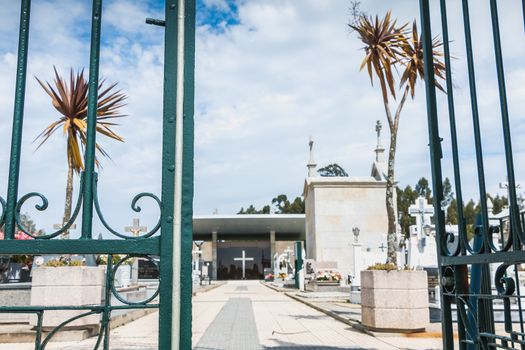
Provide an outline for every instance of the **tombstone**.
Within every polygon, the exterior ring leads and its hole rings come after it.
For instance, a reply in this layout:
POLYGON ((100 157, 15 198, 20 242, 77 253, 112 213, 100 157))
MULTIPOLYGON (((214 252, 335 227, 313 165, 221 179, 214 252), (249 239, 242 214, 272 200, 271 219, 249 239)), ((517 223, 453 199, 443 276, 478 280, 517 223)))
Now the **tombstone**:
POLYGON ((409 215, 416 218, 417 235, 420 240, 423 236, 423 231, 425 226, 431 225, 431 218, 434 214, 434 208, 432 205, 428 205, 427 201, 425 197, 421 196, 417 198, 415 203, 409 207, 409 215))
POLYGON ((351 288, 354 290, 358 290, 361 285, 361 271, 364 270, 364 261, 363 257, 362 244, 358 242, 354 242, 352 245, 353 257, 353 278, 351 282, 351 288))
POLYGON ((289 248, 291 247, 287 247, 287 249, 281 254, 277 256, 274 267, 275 269, 275 279, 279 278, 279 274, 286 274, 286 278, 284 278, 290 280, 293 276, 293 268, 291 265, 291 255, 294 251, 289 248))
POLYGON ((131 265, 125 263, 120 265, 118 269, 117 269, 114 277, 114 281, 115 287, 123 288, 124 287, 129 287, 131 284, 131 272, 132 268, 131 265))
POLYGON ((273 268, 273 272, 274 278, 277 278, 280 269, 279 268, 279 254, 277 253, 275 253, 273 258, 274 260, 273 268))
POLYGON ((138 279, 141 280, 159 279, 159 271, 157 265, 150 261, 151 260, 144 259, 140 259, 139 257, 138 262, 138 279))
POLYGON ((437 252, 435 234, 433 226, 431 223, 431 218, 434 214, 434 210, 433 206, 429 205, 424 197, 418 197, 414 204, 409 207, 409 213, 411 216, 416 218, 416 225, 411 225, 409 229, 410 235, 407 246, 407 264, 411 267, 422 267, 437 266, 437 252))

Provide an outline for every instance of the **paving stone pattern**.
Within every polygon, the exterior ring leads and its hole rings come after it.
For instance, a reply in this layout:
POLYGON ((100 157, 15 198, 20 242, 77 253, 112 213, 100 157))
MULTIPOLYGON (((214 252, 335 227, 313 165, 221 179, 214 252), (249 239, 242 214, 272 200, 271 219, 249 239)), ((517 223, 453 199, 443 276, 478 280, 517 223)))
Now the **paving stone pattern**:
MULTIPOLYGON (((441 349, 441 340, 436 338, 380 337, 374 337, 361 332, 285 295, 269 288, 256 281, 229 281, 224 285, 194 298, 193 303, 194 320, 193 325, 193 339, 196 349, 203 350, 222 349, 301 350, 346 350, 357 349, 370 350, 374 349, 387 350, 409 349, 416 350, 441 349), (200 340, 207 338, 214 326, 226 312, 224 306, 239 298, 250 300, 249 314, 250 320, 242 322, 247 323, 252 331, 244 333, 246 338, 235 343, 230 342, 230 338, 240 338, 241 334, 236 334, 233 328, 222 327, 225 334, 218 335, 213 341, 205 340, 209 347, 205 348, 200 347, 204 342, 200 340), (255 338, 252 327, 256 328, 258 342, 247 340, 255 338), (238 346, 229 348, 225 346, 238 346), (261 344, 257 349, 256 344, 261 344)), ((353 304, 348 308, 342 305, 336 305, 340 314, 355 312, 353 304)))
MULTIPOLYGON (((196 295, 193 300, 193 344, 197 350, 224 350, 229 349, 250 350, 254 349, 269 350, 333 350, 366 349, 395 350, 402 349, 418 350, 441 349, 441 340, 437 338, 424 338, 373 336, 361 333, 351 327, 289 297, 263 286, 257 281, 229 281, 218 288, 196 295)), ((111 350, 157 350, 158 324, 158 313, 154 313, 111 331, 111 350)), ((64 343, 53 343, 45 350, 92 350, 96 340, 92 338, 84 341, 64 343)), ((34 344, 0 344, 0 350, 34 350, 34 344)))
POLYGON ((248 298, 231 298, 226 303, 207 329, 194 349, 197 350, 259 350, 260 348, 251 300, 248 298))

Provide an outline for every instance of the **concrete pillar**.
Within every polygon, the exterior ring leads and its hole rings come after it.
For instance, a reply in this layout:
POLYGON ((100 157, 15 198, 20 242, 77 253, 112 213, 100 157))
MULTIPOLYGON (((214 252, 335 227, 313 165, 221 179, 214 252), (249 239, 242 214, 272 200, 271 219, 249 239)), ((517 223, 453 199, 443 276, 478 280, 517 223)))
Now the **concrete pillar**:
POLYGON ((274 256, 276 252, 276 244, 275 235, 276 233, 273 229, 270 233, 270 247, 271 265, 272 271, 276 270, 275 269, 274 262, 275 261, 274 256))
POLYGON ((218 234, 215 230, 213 233, 212 231, 212 260, 211 273, 211 277, 213 280, 217 280, 217 246, 218 234))

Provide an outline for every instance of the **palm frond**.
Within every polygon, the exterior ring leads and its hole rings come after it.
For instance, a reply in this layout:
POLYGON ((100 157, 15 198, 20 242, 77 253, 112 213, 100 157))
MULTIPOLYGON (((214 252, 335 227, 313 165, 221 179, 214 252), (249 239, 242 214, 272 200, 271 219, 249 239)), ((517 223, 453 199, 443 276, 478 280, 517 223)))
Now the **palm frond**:
MULTIPOLYGON (((410 40, 406 40, 402 48, 402 57, 400 61, 404 68, 404 69, 400 82, 400 88, 404 87, 408 89, 412 98, 414 98, 416 84, 418 79, 424 80, 424 60, 422 36, 419 34, 416 22, 414 20, 412 27, 412 31, 410 40)), ((446 79, 446 67, 441 58, 443 54, 440 48, 444 43, 437 37, 435 37, 432 42, 432 47, 434 59, 433 66, 434 73, 436 78, 435 85, 438 89, 444 92, 446 92, 439 81, 442 81, 446 79)))
MULTIPOLYGON (((35 77, 39 84, 50 97, 52 105, 60 114, 59 119, 50 124, 35 138, 34 142, 38 140, 37 151, 59 128, 63 128, 67 139, 67 158, 69 163, 77 173, 84 169, 83 155, 87 141, 87 122, 88 104, 89 82, 85 78, 83 69, 77 73, 71 68, 67 80, 61 77, 57 70, 54 66, 54 84, 46 83, 35 77)), ((126 104, 127 96, 120 90, 116 90, 117 82, 105 87, 105 79, 100 79, 98 86, 97 117, 96 132, 111 139, 124 142, 123 138, 114 131, 113 127, 119 124, 110 122, 109 120, 128 116, 122 113, 122 109, 126 104)), ((110 158, 107 152, 97 143, 96 148, 97 152, 104 157, 110 158)), ((100 163, 96 156, 95 162, 98 168, 100 163)))
POLYGON ((397 26, 397 20, 393 20, 390 11, 381 20, 377 15, 375 18, 364 15, 361 15, 355 24, 348 25, 358 33, 360 39, 364 44, 365 57, 361 63, 360 70, 366 66, 372 85, 374 80, 374 74, 380 82, 384 101, 388 103, 388 96, 391 95, 394 99, 396 98, 395 83, 393 72, 396 64, 400 60, 403 46, 406 40, 406 30, 407 24, 397 26))

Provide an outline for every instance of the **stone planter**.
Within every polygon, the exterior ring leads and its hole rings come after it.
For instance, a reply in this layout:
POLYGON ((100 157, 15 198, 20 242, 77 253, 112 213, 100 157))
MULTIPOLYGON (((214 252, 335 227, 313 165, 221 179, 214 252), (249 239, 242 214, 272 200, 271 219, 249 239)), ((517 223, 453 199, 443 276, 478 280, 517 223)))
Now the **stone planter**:
POLYGON ((310 281, 305 287, 307 291, 318 292, 335 292, 339 291, 340 283, 339 281, 310 281))
POLYGON ((370 330, 379 331, 414 332, 424 331, 429 324, 429 312, 427 278, 427 271, 390 271, 369 270, 361 272, 361 292, 362 324, 370 330))
MULTIPOLYGON (((71 306, 100 305, 103 301, 105 278, 105 266, 93 267, 63 266, 65 267, 41 267, 33 269, 33 273, 31 299, 31 306, 71 306)), ((46 329, 53 328, 65 321, 82 313, 88 312, 88 310, 61 310, 57 311, 44 311, 43 326, 46 329)), ((68 328, 93 328, 98 326, 100 319, 100 315, 96 314, 81 318, 67 325, 68 328)), ((32 317, 31 325, 36 325, 36 317, 32 317)))

